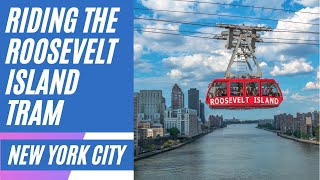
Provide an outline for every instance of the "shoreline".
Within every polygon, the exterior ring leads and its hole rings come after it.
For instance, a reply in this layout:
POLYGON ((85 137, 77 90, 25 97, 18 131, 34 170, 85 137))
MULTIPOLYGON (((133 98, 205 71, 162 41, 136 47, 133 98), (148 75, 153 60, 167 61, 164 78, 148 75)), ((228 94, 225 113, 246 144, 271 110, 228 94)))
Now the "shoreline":
POLYGON ((265 128, 260 128, 256 127, 256 128, 268 131, 275 133, 277 133, 278 136, 288 139, 303 143, 311 144, 316 145, 320 145, 320 142, 319 141, 315 141, 303 139, 297 138, 292 136, 284 135, 286 134, 281 134, 280 131, 267 129, 265 128))
POLYGON ((179 148, 196 140, 199 139, 204 136, 208 134, 213 132, 213 131, 218 128, 215 128, 211 130, 206 133, 203 133, 193 137, 186 141, 182 143, 166 148, 165 148, 161 150, 157 150, 150 152, 139 155, 134 157, 134 161, 138 161, 139 160, 148 158, 159 154, 173 150, 179 148))
POLYGON ((284 138, 289 139, 300 142, 310 144, 316 145, 320 145, 320 142, 319 141, 315 141, 303 139, 297 138, 290 136, 278 133, 277 135, 284 138))

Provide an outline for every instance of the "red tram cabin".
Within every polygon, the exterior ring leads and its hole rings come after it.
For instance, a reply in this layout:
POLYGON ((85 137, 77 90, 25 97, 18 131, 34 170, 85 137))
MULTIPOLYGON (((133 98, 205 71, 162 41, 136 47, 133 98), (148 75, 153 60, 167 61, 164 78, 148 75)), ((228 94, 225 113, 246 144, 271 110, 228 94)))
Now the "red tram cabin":
POLYGON ((238 79, 215 79, 209 86, 206 97, 206 102, 210 108, 215 109, 244 109, 267 108, 273 108, 278 107, 283 100, 282 92, 277 82, 273 79, 238 79))

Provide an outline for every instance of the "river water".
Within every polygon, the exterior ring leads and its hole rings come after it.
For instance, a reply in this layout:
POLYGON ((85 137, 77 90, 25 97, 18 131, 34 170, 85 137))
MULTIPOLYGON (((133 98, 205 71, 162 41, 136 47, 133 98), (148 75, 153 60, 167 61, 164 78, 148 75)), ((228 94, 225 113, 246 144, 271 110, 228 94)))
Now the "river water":
POLYGON ((200 180, 231 179, 274 180, 319 180, 319 147, 316 145, 306 144, 283 138, 278 136, 274 133, 256 128, 256 124, 244 124, 242 125, 231 125, 222 129, 218 129, 207 135, 193 142, 175 150, 167 152, 145 159, 135 162, 135 180, 200 180))

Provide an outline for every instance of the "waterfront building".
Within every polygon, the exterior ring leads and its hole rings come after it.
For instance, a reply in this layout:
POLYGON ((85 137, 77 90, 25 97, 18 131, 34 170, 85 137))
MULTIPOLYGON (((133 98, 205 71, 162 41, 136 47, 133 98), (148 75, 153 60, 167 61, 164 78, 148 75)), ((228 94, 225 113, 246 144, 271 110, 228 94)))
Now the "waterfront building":
POLYGON ((201 100, 199 100, 200 108, 200 117, 202 124, 205 124, 206 120, 205 119, 205 105, 202 101, 201 103, 201 100))
POLYGON ((153 129, 149 128, 147 128, 147 138, 153 138, 154 137, 154 133, 153 129))
POLYGON ((153 123, 163 123, 163 115, 165 108, 165 99, 162 95, 162 91, 160 90, 141 90, 139 94, 138 107, 138 121, 146 120, 150 120, 153 123))
POLYGON ((281 129, 280 128, 280 122, 279 115, 274 115, 273 127, 277 130, 281 129))
POLYGON ((293 132, 300 130, 300 120, 299 122, 298 118, 294 118, 293 127, 293 132))
POLYGON ((151 138, 151 140, 154 136, 154 132, 153 129, 149 128, 139 128, 138 131, 139 135, 139 139, 141 140, 151 138))
POLYGON ((174 127, 178 128, 180 132, 180 136, 191 137, 198 135, 198 122, 197 111, 189 108, 177 109, 168 108, 165 112, 164 123, 164 125, 165 129, 169 129, 174 127))
POLYGON ((299 122, 299 129, 301 133, 306 134, 310 134, 311 136, 312 132, 312 126, 311 117, 311 113, 297 113, 297 119, 299 122))
POLYGON ((312 118, 313 127, 315 127, 319 125, 319 111, 316 111, 312 112, 311 118, 312 118))
POLYGON ((139 121, 138 124, 138 128, 151 128, 151 121, 149 120, 145 120, 143 121, 139 121))
POLYGON ((164 132, 163 125, 159 123, 155 123, 154 125, 153 123, 151 127, 153 131, 153 138, 162 137, 164 136, 164 132))
POLYGON ((147 139, 148 135, 147 129, 149 128, 139 128, 138 130, 139 140, 147 139))
POLYGON ((280 130, 281 133, 287 132, 288 117, 288 116, 285 112, 284 114, 280 114, 279 116, 280 130))
POLYGON ((183 109, 184 107, 184 94, 181 89, 177 84, 174 84, 173 89, 172 87, 171 100, 171 105, 172 109, 183 109))
POLYGON ((289 114, 288 113, 288 118, 286 127, 287 131, 291 132, 295 132, 293 131, 294 127, 294 119, 293 115, 289 114))
POLYGON ((213 127, 220 128, 222 126, 223 122, 223 118, 222 114, 221 116, 215 115, 217 116, 211 115, 210 115, 208 120, 209 124, 209 127, 213 127))
POLYGON ((195 88, 190 88, 188 91, 188 107, 189 109, 193 109, 197 111, 197 116, 200 117, 200 111, 199 96, 199 90, 198 90, 195 88))
POLYGON ((159 123, 153 123, 152 125, 151 121, 139 121, 138 126, 139 134, 139 138, 142 139, 163 137, 164 136, 164 132, 163 125, 159 123))
POLYGON ((177 127, 177 119, 178 121, 177 114, 178 110, 176 109, 168 108, 165 110, 164 121, 164 127, 165 129, 169 129, 172 128, 177 127))
POLYGON ((293 115, 284 113, 282 114, 274 115, 273 127, 278 130, 282 133, 287 133, 289 132, 293 133, 297 131, 300 131, 303 135, 307 135, 312 136, 314 130, 319 124, 319 114, 318 110, 313 112, 303 113, 296 113, 296 117, 293 117, 293 115))

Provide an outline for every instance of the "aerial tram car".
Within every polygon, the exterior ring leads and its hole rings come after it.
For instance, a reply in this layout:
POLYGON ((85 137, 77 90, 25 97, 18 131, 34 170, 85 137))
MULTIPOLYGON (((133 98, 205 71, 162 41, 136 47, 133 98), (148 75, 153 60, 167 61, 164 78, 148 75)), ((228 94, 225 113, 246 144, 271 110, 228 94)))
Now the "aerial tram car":
POLYGON ((225 46, 229 49, 234 48, 233 53, 228 65, 224 78, 214 79, 211 84, 209 84, 206 96, 206 104, 212 109, 257 109, 274 108, 279 106, 283 100, 282 93, 278 83, 273 79, 262 78, 262 74, 261 69, 256 60, 255 53, 255 42, 262 42, 262 40, 257 32, 260 31, 271 31, 271 28, 263 27, 238 25, 218 24, 216 25, 230 30, 228 31, 223 31, 220 36, 215 36, 215 39, 227 40, 227 45, 225 46), (251 64, 253 62, 255 69, 251 64), (232 72, 236 70, 236 74, 232 72))
POLYGON ((283 99, 281 91, 278 84, 274 79, 242 78, 236 79, 238 78, 230 79, 216 79, 210 84, 207 92, 206 101, 210 108, 215 109, 243 109, 270 108, 274 108, 279 106, 283 99))

